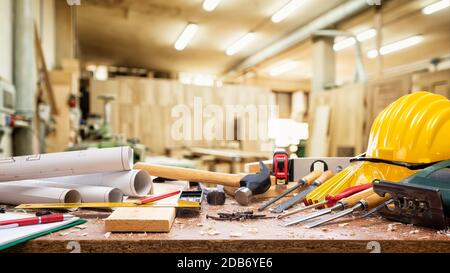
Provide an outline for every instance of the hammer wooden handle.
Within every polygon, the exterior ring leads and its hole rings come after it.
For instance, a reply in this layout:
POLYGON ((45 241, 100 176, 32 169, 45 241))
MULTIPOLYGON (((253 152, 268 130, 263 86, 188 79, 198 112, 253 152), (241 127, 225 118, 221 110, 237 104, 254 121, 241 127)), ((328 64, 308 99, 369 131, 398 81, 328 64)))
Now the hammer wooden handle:
POLYGON ((190 181, 194 182, 207 183, 219 184, 224 186, 235 187, 240 187, 240 183, 241 179, 246 175, 244 174, 235 174, 219 173, 200 170, 160 165, 139 162, 134 165, 134 169, 139 169, 147 171, 150 175, 155 176, 172 179, 190 181))

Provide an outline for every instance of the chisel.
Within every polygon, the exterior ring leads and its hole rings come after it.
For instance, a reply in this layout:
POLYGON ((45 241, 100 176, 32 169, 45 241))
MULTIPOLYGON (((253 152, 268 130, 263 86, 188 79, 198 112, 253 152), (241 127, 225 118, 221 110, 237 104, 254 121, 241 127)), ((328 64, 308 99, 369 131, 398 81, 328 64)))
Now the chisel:
POLYGON ((298 181, 298 183, 294 186, 285 191, 279 195, 263 203, 257 210, 261 211, 290 193, 303 186, 318 178, 322 173, 321 171, 315 170, 298 181))
POLYGON ((296 219, 292 221, 285 224, 283 225, 285 226, 289 226, 318 217, 336 211, 340 211, 353 206, 363 199, 374 193, 372 189, 373 188, 370 188, 350 196, 339 201, 333 207, 324 209, 321 210, 296 219))
POLYGON ((271 212, 276 213, 280 213, 301 201, 305 198, 307 194, 315 189, 334 175, 334 173, 330 170, 323 172, 318 178, 311 183, 309 185, 306 189, 296 195, 292 197, 288 200, 282 203, 278 206, 274 208, 271 212))
POLYGON ((324 201, 316 203, 312 205, 303 207, 290 211, 288 211, 277 217, 279 219, 292 215, 305 210, 320 207, 326 205, 328 206, 326 207, 331 207, 335 205, 336 203, 342 199, 372 187, 372 183, 367 183, 369 184, 364 184, 348 188, 342 192, 336 195, 328 195, 326 196, 324 201))
POLYGON ((373 193, 368 196, 367 197, 360 200, 354 205, 350 208, 344 210, 335 214, 307 225, 304 226, 307 228, 312 228, 323 224, 328 222, 350 214, 356 211, 362 211, 374 208, 378 206, 383 203, 389 199, 391 195, 387 194, 383 197, 380 196, 372 191, 373 193))

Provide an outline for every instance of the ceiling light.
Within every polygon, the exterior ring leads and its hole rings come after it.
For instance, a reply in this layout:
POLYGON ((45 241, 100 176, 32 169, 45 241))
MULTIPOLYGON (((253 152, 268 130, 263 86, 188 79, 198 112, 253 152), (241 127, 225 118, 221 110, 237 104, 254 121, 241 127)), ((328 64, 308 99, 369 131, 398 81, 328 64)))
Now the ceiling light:
POLYGON ((289 61, 281 63, 273 66, 269 71, 269 75, 273 76, 277 76, 282 74, 286 72, 294 69, 298 66, 298 62, 292 61, 289 61))
POLYGON ((210 12, 214 10, 219 4, 222 1, 220 0, 204 0, 203 5, 203 9, 206 11, 210 12))
POLYGON ((231 45, 231 46, 226 49, 225 53, 230 56, 235 54, 239 51, 246 45, 250 42, 255 38, 255 33, 251 32, 249 32, 231 45))
POLYGON ((356 35, 356 37, 359 42, 363 42, 363 41, 367 40, 376 36, 376 30, 372 28, 365 31, 361 32, 356 35))
POLYGON ((178 38, 175 44, 175 49, 180 51, 184 49, 193 37, 197 31, 198 29, 198 25, 196 24, 188 24, 181 34, 178 38))
POLYGON ((352 37, 345 39, 335 43, 333 46, 334 51, 338 51, 351 46, 355 44, 356 43, 356 39, 352 37))
MULTIPOLYGON (((379 52, 381 55, 385 55, 405 48, 415 45, 419 43, 424 39, 421 35, 417 35, 389 44, 381 47, 379 52)), ((367 53, 368 58, 373 58, 379 55, 376 49, 373 49, 367 53)))
POLYGON ((354 37, 350 37, 337 42, 333 45, 334 52, 335 51, 339 51, 348 47, 353 46, 356 42, 357 39, 360 42, 367 40, 376 36, 376 30, 372 28, 365 31, 356 34, 356 40, 354 37))
POLYGON ((281 22, 281 21, 285 19, 292 13, 298 9, 304 2, 304 0, 292 0, 280 9, 274 14, 272 15, 271 20, 275 23, 281 22))
POLYGON ((422 12, 427 15, 429 15, 439 11, 446 8, 450 6, 450 0, 441 0, 429 5, 422 9, 422 12))

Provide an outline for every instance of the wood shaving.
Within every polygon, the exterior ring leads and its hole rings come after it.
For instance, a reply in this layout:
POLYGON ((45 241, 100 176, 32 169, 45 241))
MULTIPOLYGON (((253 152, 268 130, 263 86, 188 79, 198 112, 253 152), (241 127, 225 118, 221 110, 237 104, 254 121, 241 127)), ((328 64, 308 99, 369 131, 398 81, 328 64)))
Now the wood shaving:
POLYGON ((210 228, 207 230, 207 234, 211 236, 217 235, 221 233, 213 228, 210 228))
POLYGON ((320 229, 324 232, 326 232, 330 230, 327 228, 324 228, 320 229))
POLYGON ((342 223, 337 226, 341 227, 344 227, 349 225, 349 223, 342 223))
POLYGON ((397 230, 396 225, 400 225, 400 223, 391 223, 393 224, 388 224, 388 228, 387 231, 391 231, 391 232, 396 230, 396 228, 397 230))
POLYGON ((89 233, 84 233, 79 236, 87 236, 88 234, 89 233))
POLYGON ((197 223, 197 226, 202 227, 203 225, 203 223, 197 223))
POLYGON ((415 229, 417 230, 412 230, 408 233, 412 234, 416 234, 419 233, 419 230, 415 229))
POLYGON ((59 235, 61 236, 65 236, 71 233, 71 231, 67 231, 69 232, 60 232, 59 235))
POLYGON ((258 233, 258 229, 256 228, 250 228, 249 227, 248 232, 253 233, 258 233))
POLYGON ((104 234, 104 237, 107 239, 110 237, 111 233, 112 232, 108 232, 104 234))
POLYGON ((80 225, 75 227, 75 228, 82 230, 87 228, 87 226, 85 225, 80 225))
POLYGON ((242 233, 237 232, 233 232, 228 235, 231 237, 242 237, 242 233))
POLYGON ((200 232, 200 236, 201 234, 202 236, 206 234, 205 233, 202 229, 200 232))

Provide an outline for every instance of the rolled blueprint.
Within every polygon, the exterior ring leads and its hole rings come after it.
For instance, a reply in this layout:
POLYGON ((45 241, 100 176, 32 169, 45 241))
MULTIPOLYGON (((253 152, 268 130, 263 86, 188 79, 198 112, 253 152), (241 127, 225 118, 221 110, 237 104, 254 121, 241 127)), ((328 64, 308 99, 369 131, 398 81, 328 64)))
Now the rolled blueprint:
POLYGON ((105 172, 114 172, 131 170, 133 158, 133 150, 129 147, 125 146, 124 147, 97 149, 93 149, 56 153, 32 155, 28 156, 12 157, 0 159, 0 182, 22 180, 66 176, 105 172))
POLYGON ((0 203, 4 204, 17 205, 27 203, 77 203, 81 202, 81 197, 78 191, 70 189, 59 188, 45 187, 25 186, 0 183, 0 203))
POLYGON ((84 175, 70 176, 44 179, 42 180, 60 183, 86 185, 119 188, 125 195, 136 197, 146 195, 152 192, 152 180, 147 172, 140 170, 130 170, 130 171, 107 173, 103 173, 84 175))
POLYGON ((55 188, 70 189, 78 191, 81 196, 81 202, 123 202, 123 195, 122 191, 116 188, 108 187, 104 187, 94 186, 75 184, 71 184, 52 182, 40 180, 22 180, 24 181, 8 182, 3 183, 0 185, 19 185, 35 187, 48 187, 55 188))

